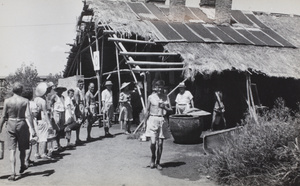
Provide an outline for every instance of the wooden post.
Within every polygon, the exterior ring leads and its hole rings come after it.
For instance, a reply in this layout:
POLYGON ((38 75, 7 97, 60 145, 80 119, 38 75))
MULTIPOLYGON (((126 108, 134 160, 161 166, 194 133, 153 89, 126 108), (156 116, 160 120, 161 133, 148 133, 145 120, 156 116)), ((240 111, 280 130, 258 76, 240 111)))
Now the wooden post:
POLYGON ((118 51, 117 47, 115 47, 116 57, 117 66, 118 78, 118 85, 120 87, 118 87, 120 91, 121 84, 120 71, 120 69, 119 64, 120 66, 119 62, 118 51))
MULTIPOLYGON (((98 108, 98 113, 101 114, 101 79, 102 65, 101 67, 102 61, 101 64, 99 60, 98 62, 100 65, 100 74, 98 69, 96 72, 97 81, 98 95, 98 103, 99 101, 98 108)), ((97 29, 97 24, 95 24, 95 28, 96 44, 96 51, 99 52, 98 36, 97 29)), ((103 52, 101 52, 101 60, 103 60, 103 56, 102 58, 103 52)), ((102 49, 103 51, 103 48, 102 49)))

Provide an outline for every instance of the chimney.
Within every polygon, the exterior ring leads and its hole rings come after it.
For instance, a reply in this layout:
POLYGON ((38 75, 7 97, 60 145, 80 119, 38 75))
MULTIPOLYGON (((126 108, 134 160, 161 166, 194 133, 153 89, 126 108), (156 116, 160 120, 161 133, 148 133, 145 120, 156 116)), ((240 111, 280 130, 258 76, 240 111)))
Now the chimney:
POLYGON ((216 24, 230 24, 231 16, 232 0, 216 0, 215 9, 215 20, 216 24))
POLYGON ((171 21, 184 22, 186 13, 185 12, 185 6, 186 0, 170 0, 169 9, 169 18, 171 21))

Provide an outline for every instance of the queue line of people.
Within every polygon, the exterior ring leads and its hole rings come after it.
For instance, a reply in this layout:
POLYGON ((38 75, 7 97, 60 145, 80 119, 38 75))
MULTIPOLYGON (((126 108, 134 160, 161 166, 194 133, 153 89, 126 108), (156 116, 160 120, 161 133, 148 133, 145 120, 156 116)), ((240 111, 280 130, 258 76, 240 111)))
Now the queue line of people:
MULTIPOLYGON (((7 120, 8 142, 8 147, 10 151, 10 158, 12 170, 12 175, 7 179, 15 181, 16 175, 15 167, 16 157, 15 158, 17 142, 19 146, 21 166, 19 172, 22 173, 29 167, 32 162, 30 159, 31 147, 37 142, 35 158, 40 159, 51 159, 52 152, 62 150, 60 143, 60 138, 65 137, 67 141, 67 147, 72 147, 83 144, 79 137, 81 125, 87 121, 87 141, 93 140, 91 134, 92 124, 100 118, 97 112, 94 91, 95 87, 93 83, 89 84, 87 93, 85 95, 83 91, 84 84, 83 80, 78 80, 76 89, 68 89, 59 85, 56 87, 51 83, 40 82, 35 91, 36 96, 33 100, 33 90, 29 89, 23 90, 23 86, 19 83, 13 84, 13 96, 4 101, 3 115, 0 121, 0 134, 4 123, 7 120), (70 143, 72 129, 76 131, 76 136, 75 145, 70 143), (55 94, 51 96, 49 105, 47 95, 54 89, 55 94), (67 91, 67 97, 62 96, 64 91, 67 91)), ((167 120, 167 114, 173 111, 168 97, 164 91, 164 81, 158 80, 154 85, 153 92, 148 98, 148 103, 144 115, 144 124, 145 136, 150 139, 151 161, 150 168, 162 169, 160 162, 162 154, 164 139, 170 138, 170 131, 167 120)), ((131 103, 131 92, 129 89, 130 82, 124 82, 120 89, 119 100, 120 106, 119 121, 121 125, 124 125, 124 133, 127 134, 131 133, 130 128, 133 118, 133 113, 131 103)), ((110 80, 105 82, 106 89, 101 93, 102 101, 103 126, 106 137, 114 137, 109 131, 114 113, 112 88, 113 84, 110 80)), ((181 114, 190 108, 194 108, 193 97, 189 91, 186 91, 184 83, 180 83, 179 86, 180 91, 176 98, 176 114, 181 114)), ((222 103, 222 95, 217 93, 217 100, 218 112, 224 113, 224 106, 222 103)), ((214 113, 213 124, 217 114, 214 113)), ((99 119, 99 125, 101 124, 99 119)))

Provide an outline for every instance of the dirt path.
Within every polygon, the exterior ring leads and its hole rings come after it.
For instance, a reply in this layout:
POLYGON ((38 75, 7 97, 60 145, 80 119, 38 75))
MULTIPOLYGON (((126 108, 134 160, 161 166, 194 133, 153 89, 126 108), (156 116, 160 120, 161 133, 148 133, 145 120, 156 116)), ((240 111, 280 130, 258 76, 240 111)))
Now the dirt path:
MULTIPOLYGON (((210 186, 215 184, 198 173, 199 163, 199 159, 204 156, 203 153, 202 144, 192 145, 184 145, 174 144, 172 139, 166 140, 164 144, 163 156, 161 162, 164 169, 161 171, 149 168, 150 156, 149 142, 141 142, 137 140, 127 139, 127 136, 120 133, 119 125, 114 125, 111 129, 111 133, 117 135, 113 138, 97 138, 104 135, 103 128, 93 127, 92 132, 92 136, 98 140, 85 144, 84 146, 79 146, 74 149, 65 150, 56 156, 54 160, 41 160, 36 162, 34 167, 30 167, 16 182, 10 182, 6 179, 10 175, 9 157, 8 150, 5 151, 5 159, 0 161, 0 185, 98 185, 111 186, 118 185, 138 186, 145 185, 149 186, 164 185, 193 185, 210 186)), ((85 139, 86 135, 86 128, 81 128, 81 140, 85 139)), ((0 135, 1 140, 5 139, 5 132, 0 135)), ((65 146, 65 140, 62 138, 62 145, 65 146)), ((19 168, 19 160, 16 167, 19 168)), ((76 133, 72 133, 72 138, 75 134, 76 133)))

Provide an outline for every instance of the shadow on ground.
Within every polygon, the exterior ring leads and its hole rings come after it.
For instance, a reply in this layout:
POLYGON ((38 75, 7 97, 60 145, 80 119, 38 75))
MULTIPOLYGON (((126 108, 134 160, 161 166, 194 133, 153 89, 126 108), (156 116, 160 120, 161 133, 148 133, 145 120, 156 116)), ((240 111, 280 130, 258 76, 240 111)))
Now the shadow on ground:
POLYGON ((162 175, 174 178, 183 179, 187 179, 191 181, 196 181, 200 179, 200 174, 198 170, 199 170, 200 162, 196 159, 199 159, 199 157, 188 157, 188 156, 181 159, 175 161, 163 163, 162 165, 163 169, 161 172, 162 175))
MULTIPOLYGON (((33 176, 40 176, 38 175, 45 176, 49 176, 51 175, 56 171, 52 169, 51 170, 47 170, 39 172, 25 172, 24 174, 18 175, 17 174, 16 180, 18 180, 26 177, 33 176)), ((7 178, 11 175, 5 175, 3 176, 2 177, 1 175, 0 180, 3 179, 9 179, 7 178)))

